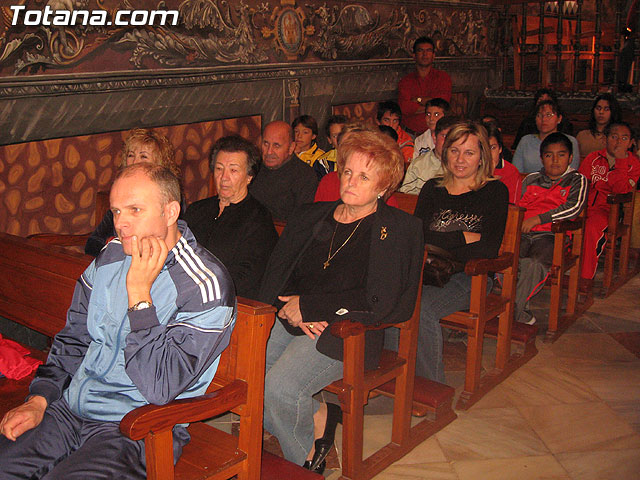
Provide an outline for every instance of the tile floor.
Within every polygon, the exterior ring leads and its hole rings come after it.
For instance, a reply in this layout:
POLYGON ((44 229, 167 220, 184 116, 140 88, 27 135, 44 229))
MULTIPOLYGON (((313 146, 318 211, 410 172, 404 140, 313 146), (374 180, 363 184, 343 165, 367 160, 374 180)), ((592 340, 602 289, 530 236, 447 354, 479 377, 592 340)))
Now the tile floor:
MULTIPOLYGON (((375 480, 410 479, 476 480, 481 479, 532 479, 615 480, 640 479, 640 296, 640 274, 607 299, 596 298, 591 308, 563 335, 553 344, 542 343, 542 334, 537 339, 539 354, 467 411, 458 411, 458 419, 417 447, 410 453, 377 476, 375 480)), ((365 454, 388 442, 392 405, 388 398, 376 397, 366 406, 365 429, 365 454)), ((446 344, 447 381, 461 391, 464 348, 463 344, 446 344)), ((331 455, 325 477, 334 480, 340 477, 341 426, 336 433, 337 455, 331 455)), ((548 300, 543 294, 533 307, 544 335, 548 300)), ((489 368, 495 348, 488 340, 483 363, 489 368)), ((273 450, 274 439, 266 439, 265 448, 273 450)))
MULTIPOLYGON (((544 479, 605 480, 640 479, 640 293, 640 274, 607 299, 596 298, 592 307, 561 337, 552 345, 542 343, 542 335, 537 340, 539 354, 466 412, 458 411, 458 419, 419 446, 412 452, 377 476, 375 480, 408 479, 450 479, 454 480, 481 479, 544 479)), ((378 405, 379 414, 367 415, 365 438, 372 440, 386 436, 381 417, 389 419, 388 406, 378 405)), ((447 363, 447 379, 452 384, 454 378, 462 378, 454 368, 460 363, 451 358, 447 363)), ((542 320, 541 331, 545 331, 544 308, 549 302, 544 297, 537 302, 536 317, 542 320)), ((338 479, 338 468, 324 475, 331 479, 338 479)), ((487 366, 493 350, 487 347, 487 366)), ((370 402, 388 402, 388 399, 376 398, 370 402)), ((449 353, 460 348, 448 345, 449 353)))

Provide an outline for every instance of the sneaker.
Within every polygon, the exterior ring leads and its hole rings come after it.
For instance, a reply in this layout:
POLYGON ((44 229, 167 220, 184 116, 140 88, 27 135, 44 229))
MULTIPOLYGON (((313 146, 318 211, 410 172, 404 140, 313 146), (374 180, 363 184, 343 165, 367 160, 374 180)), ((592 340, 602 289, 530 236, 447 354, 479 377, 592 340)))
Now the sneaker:
POLYGON ((536 319, 533 315, 532 313, 527 310, 523 310, 517 319, 518 322, 523 324, 532 325, 536 323, 536 319))

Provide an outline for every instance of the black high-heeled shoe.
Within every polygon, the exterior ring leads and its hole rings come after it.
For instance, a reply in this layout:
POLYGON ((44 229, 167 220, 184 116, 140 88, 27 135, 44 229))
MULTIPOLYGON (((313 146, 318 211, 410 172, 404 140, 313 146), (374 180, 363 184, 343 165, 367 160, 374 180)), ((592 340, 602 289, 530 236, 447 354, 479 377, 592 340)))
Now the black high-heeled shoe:
MULTIPOLYGON (((323 474, 326 467, 326 460, 324 460, 314 471, 313 469, 314 472, 322 475, 323 474)), ((306 460, 302 466, 304 469, 311 470, 311 466, 312 460, 306 460)))
POLYGON ((326 467, 326 458, 334 443, 335 435, 337 424, 342 422, 342 412, 339 406, 331 403, 327 403, 327 418, 323 436, 314 441, 315 451, 309 467, 310 470, 322 474, 326 467))

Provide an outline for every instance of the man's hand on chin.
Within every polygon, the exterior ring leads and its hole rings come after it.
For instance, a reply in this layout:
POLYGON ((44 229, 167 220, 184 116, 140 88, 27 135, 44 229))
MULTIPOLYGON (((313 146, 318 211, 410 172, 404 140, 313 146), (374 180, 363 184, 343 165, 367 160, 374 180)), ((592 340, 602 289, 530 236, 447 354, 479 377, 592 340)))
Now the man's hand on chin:
POLYGON ((25 432, 38 426, 42 420, 47 406, 47 402, 45 398, 38 395, 33 395, 25 403, 7 412, 0 423, 0 432, 9 440, 14 441, 25 432))
POLYGON ((164 239, 156 237, 145 237, 139 240, 134 236, 131 243, 131 264, 128 271, 126 280, 129 304, 129 308, 141 301, 146 301, 151 302, 150 289, 161 270, 166 260, 168 253, 168 249, 164 239))

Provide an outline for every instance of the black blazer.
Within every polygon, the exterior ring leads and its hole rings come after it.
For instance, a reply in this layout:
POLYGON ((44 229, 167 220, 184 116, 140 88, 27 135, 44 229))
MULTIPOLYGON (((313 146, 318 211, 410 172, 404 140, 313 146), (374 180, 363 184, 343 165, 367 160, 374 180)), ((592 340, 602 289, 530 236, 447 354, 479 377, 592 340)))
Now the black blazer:
POLYGON ((237 295, 255 299, 269 258, 278 238, 271 216, 268 210, 249 194, 237 204, 229 204, 219 217, 219 197, 214 196, 192 203, 187 210, 184 217, 199 244, 206 248, 225 264, 235 283, 237 295))
MULTIPOLYGON (((404 322, 412 315, 415 304, 423 258, 423 240, 422 223, 419 219, 386 204, 380 200, 372 221, 368 271, 366 285, 367 308, 362 311, 352 311, 344 316, 336 315, 342 301, 346 302, 351 294, 347 291, 340 294, 330 294, 331 298, 319 295, 300 298, 304 322, 324 320, 330 323, 341 318, 348 318, 367 324, 394 323, 404 322)), ((341 201, 323 202, 304 205, 290 218, 270 258, 260 289, 259 300, 271 304, 278 303, 277 296, 282 294, 294 269, 302 254, 317 234, 325 229, 330 217, 341 201)), ((332 358, 343 360, 342 340, 331 335, 329 329, 325 329, 316 344, 317 350, 332 358)), ((365 353, 365 366, 372 369, 377 365, 383 342, 383 331, 367 333, 365 353)), ((285 327, 291 328, 285 320, 285 327)), ((296 332, 303 333, 297 327, 296 332)))

